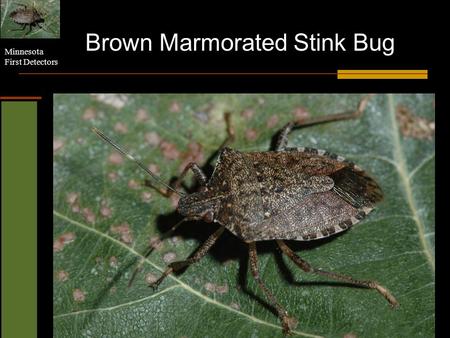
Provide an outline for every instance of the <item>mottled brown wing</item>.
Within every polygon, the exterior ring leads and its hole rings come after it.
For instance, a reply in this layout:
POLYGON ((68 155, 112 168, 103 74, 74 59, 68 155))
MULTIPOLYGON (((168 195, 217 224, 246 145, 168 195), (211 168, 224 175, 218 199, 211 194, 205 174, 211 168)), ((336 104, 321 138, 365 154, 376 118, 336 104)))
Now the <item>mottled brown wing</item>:
POLYGON ((212 190, 223 197, 216 219, 236 235, 246 240, 292 239, 307 240, 324 237, 343 230, 355 223, 371 210, 373 204, 381 198, 378 186, 354 164, 341 157, 320 150, 304 148, 292 149, 282 152, 265 152, 243 153, 226 148, 221 154, 208 186, 212 190))
MULTIPOLYGON (((285 176, 284 180, 270 178, 261 182, 264 188, 261 192, 264 203, 265 218, 262 222, 247 224, 245 233, 242 237, 248 240, 268 240, 277 239, 310 240, 326 237, 345 230, 358 222, 372 210, 374 204, 382 199, 382 193, 376 182, 357 166, 341 157, 321 150, 305 148, 288 149, 283 156, 277 155, 278 160, 291 161, 297 157, 299 164, 292 163, 283 170, 291 176, 290 180, 285 176), (298 182, 302 177, 307 180, 311 179, 310 175, 317 170, 333 181, 331 188, 304 194, 292 193, 295 188, 289 181, 298 182), (289 157, 288 153, 297 154, 289 157), (284 184, 275 184, 282 181, 284 184), (293 166, 296 170, 292 171, 293 166)), ((264 159, 264 165, 270 167, 270 160, 264 159)), ((261 170, 271 170, 266 168, 261 170)), ((321 185, 325 188, 326 184, 321 185)))
POLYGON ((19 24, 29 24, 34 22, 36 20, 35 19, 33 11, 27 10, 23 9, 25 10, 18 10, 14 12, 11 13, 10 16, 13 20, 15 22, 19 24))

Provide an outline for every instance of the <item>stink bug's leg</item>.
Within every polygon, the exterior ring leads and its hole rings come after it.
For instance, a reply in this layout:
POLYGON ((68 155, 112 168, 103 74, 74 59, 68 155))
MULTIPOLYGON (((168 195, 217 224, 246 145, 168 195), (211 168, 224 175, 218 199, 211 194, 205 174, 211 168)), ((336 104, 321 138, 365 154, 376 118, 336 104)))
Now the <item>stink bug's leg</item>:
POLYGON ((295 128, 314 125, 319 124, 336 121, 357 118, 361 116, 371 96, 367 96, 362 99, 358 105, 357 109, 355 111, 329 115, 313 117, 298 121, 293 121, 288 123, 280 130, 275 149, 277 151, 283 151, 287 146, 289 133, 295 128))
POLYGON ((215 152, 211 154, 205 163, 207 164, 205 165, 211 165, 211 164, 216 157, 220 154, 223 149, 224 148, 230 145, 235 139, 235 131, 231 121, 231 113, 229 112, 225 112, 224 115, 224 121, 225 119, 227 137, 226 138, 215 152))
MULTIPOLYGON (((174 190, 178 190, 184 178, 190 169, 201 187, 205 187, 208 181, 207 177, 199 165, 194 162, 191 162, 185 167, 183 171, 173 184, 174 190)), ((227 146, 235 140, 235 132, 231 122, 231 113, 225 111, 224 115, 224 119, 226 124, 226 128, 227 138, 223 141, 218 150, 213 153, 206 161, 206 166, 210 164, 214 158, 218 155, 223 148, 227 146)), ((154 186, 152 182, 146 180, 145 185, 154 189, 158 192, 165 197, 169 197, 172 195, 172 191, 169 189, 158 188, 154 186)))
POLYGON ((255 242, 249 242, 249 253, 250 265, 252 274, 260 289, 262 290, 272 306, 276 309, 278 315, 282 322, 283 332, 286 334, 290 333, 291 330, 295 328, 298 322, 295 318, 289 316, 286 310, 280 305, 275 297, 272 293, 267 287, 259 276, 258 261, 256 246, 255 242))
POLYGON ((163 273, 158 280, 154 282, 151 286, 154 288, 158 287, 161 282, 170 274, 197 262, 206 255, 206 254, 221 235, 226 227, 222 226, 212 234, 200 247, 193 256, 185 260, 181 261, 177 261, 169 264, 165 271, 163 273))
MULTIPOLYGON (((207 178, 200 167, 194 162, 190 162, 184 169, 183 171, 173 184, 174 190, 178 190, 184 178, 190 169, 192 171, 196 179, 201 186, 205 186, 207 182, 207 178)), ((170 197, 172 195, 173 191, 169 189, 158 188, 153 185, 150 181, 146 180, 145 185, 152 188, 157 190, 160 194, 166 197, 170 197)))
POLYGON ((229 112, 225 112, 224 114, 224 118, 226 125, 227 138, 224 140, 219 149, 219 151, 230 144, 230 143, 234 142, 235 138, 235 133, 234 128, 231 122, 231 113, 229 112))
POLYGON ((184 169, 183 171, 176 181, 174 185, 177 190, 180 186, 182 181, 190 169, 193 173, 196 179, 199 183, 201 186, 205 186, 207 184, 207 180, 208 180, 206 176, 200 167, 194 162, 190 162, 184 169))
POLYGON ((391 294, 389 290, 374 281, 362 280, 356 280, 349 276, 317 269, 313 267, 307 262, 301 258, 293 251, 281 240, 276 240, 279 246, 283 252, 285 254, 299 267, 304 271, 328 277, 329 278, 349 283, 358 286, 368 288, 375 289, 390 303, 392 307, 397 307, 399 304, 395 297, 391 294))
MULTIPOLYGON (((141 271, 146 258, 153 252, 154 248, 155 247, 150 244, 138 265, 133 272, 128 284, 128 287, 132 287, 131 286, 135 278, 140 271, 141 271)), ((192 220, 188 218, 184 218, 173 226, 167 231, 161 235, 158 239, 159 241, 163 241, 164 240, 168 237, 183 223, 190 220, 192 220)))

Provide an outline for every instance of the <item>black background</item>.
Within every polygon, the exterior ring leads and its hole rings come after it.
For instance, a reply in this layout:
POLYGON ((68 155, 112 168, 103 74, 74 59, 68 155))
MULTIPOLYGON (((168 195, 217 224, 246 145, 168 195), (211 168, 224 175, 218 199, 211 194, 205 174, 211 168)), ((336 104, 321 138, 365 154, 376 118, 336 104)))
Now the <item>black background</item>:
MULTIPOLYGON (((290 92, 294 93, 359 92, 421 92, 437 93, 437 99, 445 97, 443 88, 439 89, 437 84, 438 72, 436 59, 439 52, 436 24, 432 12, 422 9, 414 14, 404 11, 393 12, 391 7, 380 6, 378 13, 374 12, 375 2, 354 9, 350 15, 345 8, 331 9, 332 19, 325 17, 322 9, 288 8, 272 3, 265 13, 244 10, 239 6, 217 2, 214 7, 204 7, 202 12, 182 8, 175 3, 164 9, 140 2, 128 3, 61 1, 61 39, 2 39, 0 52, 4 55, 4 48, 30 49, 39 48, 45 51, 45 59, 59 59, 58 67, 1 67, 1 96, 43 96, 38 106, 38 204, 38 307, 38 328, 41 337, 49 337, 52 333, 52 244, 51 228, 47 226, 52 223, 52 131, 53 93, 131 92, 148 93, 179 92, 290 92), (296 32, 319 33, 323 36, 337 33, 350 39, 355 32, 365 33, 371 37, 395 37, 395 51, 393 56, 385 56, 379 52, 297 52, 291 47, 288 52, 222 53, 162 53, 158 51, 160 32, 200 37, 247 37, 259 33, 263 36, 278 37, 287 32, 292 44, 296 32), (429 69, 429 80, 338 80, 333 76, 209 76, 203 75, 179 76, 44 76, 22 77, 17 72, 254 72, 334 72, 338 69, 429 69), (86 52, 86 35, 89 31, 110 37, 153 37, 154 52, 86 52)), ((446 176, 442 156, 438 155, 437 186, 440 192, 446 176)), ((437 113, 437 139, 445 135, 445 109, 437 113)), ((438 288, 436 304, 441 304, 444 290, 438 288)), ((445 199, 437 198, 438 211, 445 199)), ((438 253, 441 234, 436 239, 438 253)), ((446 147, 438 142, 437 148, 442 150, 446 147)), ((437 264, 441 261, 437 252, 437 264)))

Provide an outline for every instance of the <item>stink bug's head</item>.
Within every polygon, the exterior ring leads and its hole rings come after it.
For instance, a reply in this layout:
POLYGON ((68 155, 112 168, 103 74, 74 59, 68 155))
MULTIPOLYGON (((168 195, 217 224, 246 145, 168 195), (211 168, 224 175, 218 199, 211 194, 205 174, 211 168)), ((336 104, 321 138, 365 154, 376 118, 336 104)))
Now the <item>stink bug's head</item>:
POLYGON ((215 218, 215 214, 220 204, 220 197, 212 196, 211 192, 205 189, 201 191, 187 195, 182 196, 178 204, 177 209, 180 214, 190 219, 201 219, 207 222, 213 222, 215 218))

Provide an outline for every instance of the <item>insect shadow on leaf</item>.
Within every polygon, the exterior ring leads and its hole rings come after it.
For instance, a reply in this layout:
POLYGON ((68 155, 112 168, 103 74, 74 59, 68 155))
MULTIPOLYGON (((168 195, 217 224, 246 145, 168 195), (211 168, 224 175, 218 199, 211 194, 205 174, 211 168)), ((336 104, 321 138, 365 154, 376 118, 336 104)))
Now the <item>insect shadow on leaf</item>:
MULTIPOLYGON (((96 297, 93 302, 92 309, 98 309, 99 305, 103 303, 105 297, 109 295, 112 289, 125 274, 128 273, 130 268, 134 266, 137 262, 138 258, 134 256, 132 259, 123 264, 120 268, 114 275, 110 281, 108 281, 106 285, 98 292, 96 297)), ((82 325, 89 326, 87 325, 95 316, 95 310, 87 315, 85 321, 82 325)))
POLYGON ((327 238, 343 232, 364 218, 382 198, 382 192, 377 183, 358 166, 342 157, 320 149, 287 147, 289 134, 295 128, 361 117, 368 100, 363 98, 356 110, 352 112, 313 117, 302 121, 293 121, 286 124, 277 135, 272 152, 240 152, 227 147, 234 139, 234 130, 231 125, 230 114, 226 112, 227 137, 219 149, 219 155, 213 173, 209 178, 198 164, 190 162, 173 184, 166 184, 131 155, 123 150, 98 130, 93 129, 102 139, 109 143, 125 156, 136 163, 164 188, 153 187, 163 195, 169 198, 174 192, 180 197, 176 211, 182 218, 176 224, 175 228, 187 221, 202 221, 208 223, 216 223, 220 226, 202 241, 200 247, 187 259, 170 263, 160 277, 151 286, 156 289, 168 275, 180 272, 203 258, 227 229, 247 245, 250 272, 266 299, 263 304, 274 309, 282 324, 283 332, 288 334, 297 326, 297 320, 289 315, 260 276, 256 242, 275 241, 282 253, 303 271, 355 286, 377 290, 393 307, 398 306, 397 300, 387 289, 375 281, 354 279, 353 277, 316 268, 303 259, 283 241, 290 240, 305 242, 327 238), (193 192, 184 193, 179 190, 187 172, 191 170, 199 186, 193 192))

